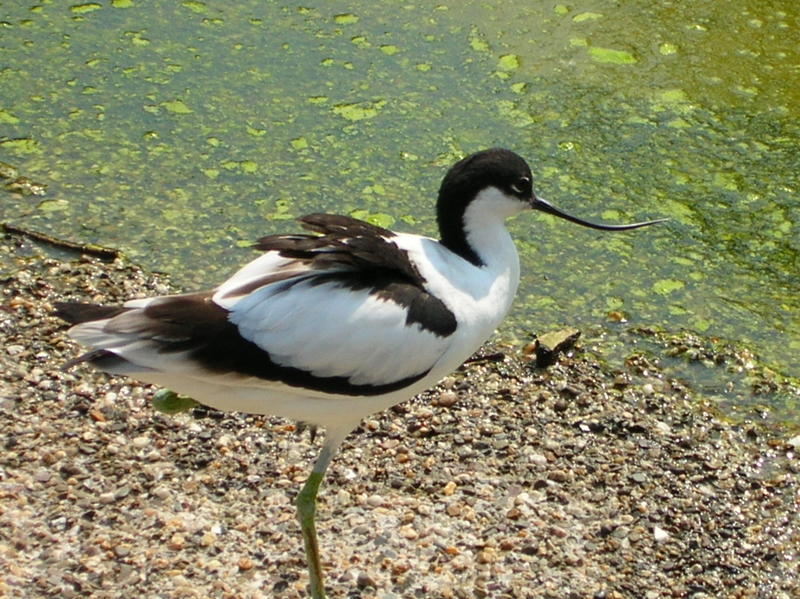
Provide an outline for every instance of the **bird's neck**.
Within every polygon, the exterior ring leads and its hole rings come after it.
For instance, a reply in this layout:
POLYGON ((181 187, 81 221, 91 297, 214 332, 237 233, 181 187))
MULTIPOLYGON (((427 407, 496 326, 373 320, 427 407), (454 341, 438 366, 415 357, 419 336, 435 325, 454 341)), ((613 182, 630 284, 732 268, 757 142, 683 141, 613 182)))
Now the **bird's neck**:
POLYGON ((480 261, 480 267, 490 271, 501 272, 510 268, 518 272, 519 267, 519 260, 515 245, 504 222, 495 222, 485 223, 471 230, 465 228, 465 237, 468 244, 480 261))
POLYGON ((449 250, 455 254, 466 260, 475 266, 480 267, 486 265, 482 257, 478 254, 473 246, 467 238, 467 233, 462 223, 458 221, 448 222, 442 222, 440 219, 440 243, 449 250))
POLYGON ((492 188, 482 192, 486 197, 478 198, 467 205, 463 213, 449 221, 440 220, 441 244, 478 267, 497 271, 501 271, 509 267, 518 269, 518 257, 515 246, 505 224, 505 220, 519 211, 513 204, 508 208, 508 202, 492 201, 492 195, 500 192, 492 188))
MULTIPOLYGON (((468 324, 463 333, 468 341, 465 346, 472 348, 484 342, 498 326, 509 310, 518 287, 520 275, 520 266, 517 251, 501 215, 495 210, 470 210, 469 205, 463 216, 463 225, 459 227, 459 242, 475 257, 477 261, 453 260, 444 260, 449 267, 449 276, 443 277, 446 283, 445 288, 434 292, 441 296, 456 313, 461 322, 468 324)), ((467 356, 458 355, 457 359, 463 361, 467 356)), ((452 246, 444 246, 452 252, 452 246)))

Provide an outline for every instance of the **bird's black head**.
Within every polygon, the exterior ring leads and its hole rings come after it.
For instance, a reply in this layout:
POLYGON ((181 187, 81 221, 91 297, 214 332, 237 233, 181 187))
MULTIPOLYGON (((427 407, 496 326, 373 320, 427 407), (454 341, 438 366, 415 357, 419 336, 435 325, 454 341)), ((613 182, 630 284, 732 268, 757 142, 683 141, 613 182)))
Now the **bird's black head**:
POLYGON ((479 193, 493 188, 500 192, 500 196, 508 200, 502 208, 498 202, 498 211, 503 218, 530 207, 533 194, 531 170, 525 160, 512 151, 500 148, 493 148, 469 155, 452 166, 445 176, 440 187, 437 205, 437 220, 443 245, 475 264, 481 264, 481 260, 467 242, 464 218, 466 209, 479 193))
POLYGON ((468 242, 468 227, 481 227, 481 219, 504 219, 526 209, 538 210, 590 228, 609 231, 629 230, 661 222, 665 219, 622 225, 608 225, 593 223, 568 214, 536 195, 533 189, 531 171, 525 160, 512 151, 500 148, 493 148, 469 155, 452 166, 442 181, 437 204, 437 217, 442 245, 478 266, 484 263, 468 242), (476 201, 482 205, 482 210, 470 209, 472 223, 467 223, 465 216, 470 205, 476 201))
POLYGON ((508 195, 517 197, 524 202, 529 202, 532 195, 532 176, 530 168, 524 159, 512 151, 500 148, 493 148, 469 155, 453 165, 443 179, 439 192, 439 210, 456 211, 459 204, 468 204, 477 193, 489 187, 494 187, 508 195))

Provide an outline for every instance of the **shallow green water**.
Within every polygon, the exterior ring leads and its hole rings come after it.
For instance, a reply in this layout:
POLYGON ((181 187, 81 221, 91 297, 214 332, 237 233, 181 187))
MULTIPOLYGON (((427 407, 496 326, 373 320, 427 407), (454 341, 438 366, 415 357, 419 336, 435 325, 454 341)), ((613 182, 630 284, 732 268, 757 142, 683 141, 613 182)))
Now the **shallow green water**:
POLYGON ((800 125, 800 5, 792 1, 608 2, 511 2, 367 3, 226 2, 113 0, 84 3, 13 1, 0 5, 0 158, 49 188, 45 197, 0 193, 2 220, 65 237, 120 247, 144 267, 171 272, 187 289, 213 284, 253 255, 244 246, 256 237, 291 227, 286 220, 313 211, 344 212, 401 229, 435 233, 431 204, 445 168, 463 154, 495 144, 513 148, 532 161, 540 194, 575 214, 613 222, 669 215, 669 225, 625 234, 600 234, 542 216, 525 216, 513 224, 523 256, 524 283, 504 335, 521 337, 565 323, 587 329, 605 323, 613 333, 631 324, 657 325, 746 342, 779 372, 800 374, 800 231, 800 125))

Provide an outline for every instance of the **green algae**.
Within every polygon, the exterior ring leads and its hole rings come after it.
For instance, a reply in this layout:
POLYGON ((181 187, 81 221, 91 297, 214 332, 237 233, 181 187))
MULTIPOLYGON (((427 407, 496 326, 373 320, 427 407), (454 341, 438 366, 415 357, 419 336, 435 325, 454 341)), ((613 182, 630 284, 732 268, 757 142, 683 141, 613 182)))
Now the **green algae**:
POLYGON ((70 11, 75 14, 83 14, 99 10, 103 8, 101 4, 97 3, 86 3, 82 4, 73 5, 70 7, 70 11))
POLYGON ((671 15, 644 1, 622 5, 511 3, 502 11, 474 2, 393 8, 358 2, 340 14, 330 7, 295 7, 245 0, 239 4, 103 2, 126 10, 56 11, 48 4, 22 2, 8 6, 1 60, 0 157, 49 185, 48 203, 36 210, 15 195, 5 193, 2 220, 120 248, 147 267, 171 272, 186 289, 213 284, 253 255, 242 248, 263 234, 287 230, 296 216, 320 210, 360 215, 379 225, 435 233, 432 202, 444 169, 467 152, 493 145, 513 147, 531 161, 541 194, 578 215, 615 222, 668 215, 668 225, 622 234, 599 234, 541 215, 524 215, 511 225, 520 246, 524 276, 516 307, 501 334, 512 337, 564 324, 586 327, 608 322, 608 311, 623 312, 628 323, 691 329, 748 343, 780 372, 800 368, 800 302, 795 291, 798 268, 798 87, 790 85, 798 50, 785 33, 797 24, 796 8, 777 10, 748 0, 731 12, 705 0, 671 15))
POLYGON ((167 111, 174 114, 190 114, 194 111, 186 105, 181 99, 177 99, 163 102, 162 101, 161 106, 167 111))
POLYGON ((514 71, 520 67, 520 60, 518 55, 512 54, 504 54, 499 57, 498 62, 498 70, 503 71, 514 71))
POLYGON ((13 139, 0 140, 0 150, 9 152, 13 155, 19 155, 41 153, 42 151, 37 140, 26 138, 17 138, 13 139))
POLYGON ((167 389, 159 389, 153 396, 151 402, 153 408, 158 411, 165 414, 172 415, 179 413, 188 411, 196 407, 201 404, 186 396, 179 395, 174 392, 167 389))
POLYGON ((470 29, 469 36, 469 42, 472 49, 477 52, 490 52, 490 45, 477 27, 473 25, 470 29))
POLYGON ((388 228, 393 227, 396 221, 395 217, 389 214, 381 213, 372 213, 365 209, 358 209, 350 212, 350 216, 363 220, 380 227, 388 228))
POLYGON ((357 15, 349 13, 340 14, 334 15, 333 19, 335 23, 340 24, 351 24, 359 22, 359 18, 357 15))
POLYGON ((674 279, 660 279, 653 284, 652 287, 653 292, 659 295, 667 295, 685 287, 685 283, 683 281, 674 279))
POLYGON ((674 44, 668 42, 664 42, 659 45, 659 51, 661 55, 667 56, 675 54, 678 52, 678 47, 674 44))
POLYGON ((290 141, 292 148, 296 150, 303 150, 309 148, 309 143, 307 139, 303 137, 299 137, 294 139, 290 141))
POLYGON ((184 7, 195 13, 200 14, 204 14, 208 12, 208 6, 203 2, 196 0, 183 0, 181 3, 184 7))
POLYGON ((639 62, 632 54, 627 51, 600 47, 589 47, 588 50, 590 57, 595 61, 600 63, 621 64, 633 64, 639 62))
POLYGON ((592 21, 604 18, 604 14, 593 12, 584 12, 574 16, 572 19, 575 23, 581 23, 585 21, 592 21))
POLYGON ((10 112, 6 110, 0 109, 0 123, 13 124, 19 123, 19 119, 10 112))
POLYGON ((386 103, 385 99, 373 101, 345 104, 338 104, 332 107, 332 112, 337 115, 347 120, 355 122, 376 117, 386 103))

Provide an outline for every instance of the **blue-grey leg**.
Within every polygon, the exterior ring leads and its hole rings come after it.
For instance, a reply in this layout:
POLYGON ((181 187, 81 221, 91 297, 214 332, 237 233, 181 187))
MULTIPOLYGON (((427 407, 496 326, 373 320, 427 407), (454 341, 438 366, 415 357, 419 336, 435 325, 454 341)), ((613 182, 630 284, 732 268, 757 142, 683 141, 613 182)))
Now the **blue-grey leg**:
POLYGON ((328 431, 324 445, 305 484, 298 495, 295 502, 297 514, 304 540, 307 562, 309 573, 311 595, 312 599, 325 599, 325 592, 315 525, 316 501, 318 491, 330 462, 347 434, 349 431, 328 431))

